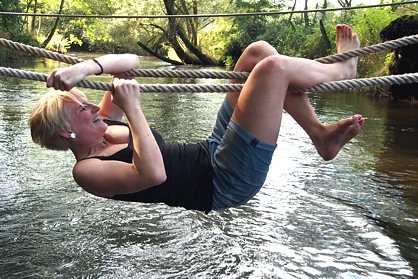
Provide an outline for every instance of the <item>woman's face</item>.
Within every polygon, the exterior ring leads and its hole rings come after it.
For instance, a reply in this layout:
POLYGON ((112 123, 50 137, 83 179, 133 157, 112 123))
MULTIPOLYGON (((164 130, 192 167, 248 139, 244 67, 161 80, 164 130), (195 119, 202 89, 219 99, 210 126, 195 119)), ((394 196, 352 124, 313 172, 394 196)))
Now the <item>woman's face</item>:
POLYGON ((80 94, 74 93, 74 95, 80 103, 72 102, 67 102, 63 105, 69 117, 71 125, 71 132, 74 132, 78 138, 99 138, 103 136, 107 129, 107 124, 103 122, 99 115, 99 111, 100 107, 94 104, 88 102, 87 98, 80 94))

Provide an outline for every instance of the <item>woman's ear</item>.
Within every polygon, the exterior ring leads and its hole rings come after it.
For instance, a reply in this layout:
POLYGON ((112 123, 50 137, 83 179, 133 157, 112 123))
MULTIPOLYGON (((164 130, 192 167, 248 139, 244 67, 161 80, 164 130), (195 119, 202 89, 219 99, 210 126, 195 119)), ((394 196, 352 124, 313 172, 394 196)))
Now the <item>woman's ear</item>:
POLYGON ((74 139, 78 136, 73 132, 69 131, 67 132, 60 132, 60 136, 66 139, 74 139))

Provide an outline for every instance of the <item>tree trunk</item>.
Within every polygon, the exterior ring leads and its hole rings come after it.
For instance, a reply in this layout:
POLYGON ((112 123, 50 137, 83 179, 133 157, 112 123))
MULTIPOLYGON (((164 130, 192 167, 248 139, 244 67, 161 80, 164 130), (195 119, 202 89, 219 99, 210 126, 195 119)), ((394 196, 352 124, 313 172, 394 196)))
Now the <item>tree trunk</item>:
MULTIPOLYGON (((185 23, 187 31, 188 36, 190 37, 190 41, 195 45, 199 44, 198 43, 198 36, 197 32, 199 21, 197 17, 196 18, 190 17, 192 18, 186 18, 182 19, 185 23)), ((190 12, 186 2, 184 1, 180 1, 181 3, 181 11, 180 9, 181 14, 191 14, 196 15, 198 12, 198 7, 197 2, 198 1, 194 0, 192 2, 191 12, 190 12)))
MULTIPOLYGON (((162 34, 157 38, 151 39, 148 43, 138 42, 138 45, 142 47, 145 51, 162 60, 170 63, 177 64, 211 65, 216 65, 220 64, 209 56, 205 55, 198 46, 198 40, 199 20, 196 18, 183 18, 179 19, 174 17, 169 17, 167 26, 162 26, 151 24, 152 27, 160 30, 162 34), (159 52, 158 49, 167 45, 174 50, 181 62, 181 63, 173 61, 168 58, 163 58, 164 55, 159 52)), ((198 9, 197 2, 193 0, 190 13, 186 0, 164 0, 164 3, 167 15, 187 14, 197 14, 198 9), (178 1, 179 4, 176 6, 174 1, 178 1)))
POLYGON ((339 3, 341 7, 351 7, 352 3, 352 0, 338 0, 338 4, 339 3))
MULTIPOLYGON (((189 40, 182 27, 178 22, 177 18, 169 18, 169 30, 168 35, 169 41, 178 56, 184 63, 189 64, 194 64, 215 65, 217 64, 213 59, 203 54, 199 48, 189 40), (186 50, 183 48, 178 40, 179 37, 188 51, 190 51, 193 55, 188 54, 186 50)), ((174 0, 164 0, 165 5, 166 9, 168 15, 175 15, 176 13, 174 6, 174 0)))
MULTIPOLYGON (((41 44, 41 48, 45 48, 51 40, 54 34, 57 27, 58 27, 59 21, 60 18, 58 16, 55 21, 54 25, 51 30, 46 40, 41 44)), ((65 0, 61 0, 60 6, 59 9, 58 14, 61 14, 62 12, 65 0)))
POLYGON ((331 49, 332 46, 325 28, 323 22, 322 18, 319 22, 320 24, 320 28, 323 39, 324 38, 326 46, 329 49, 331 49))
POLYGON ((293 13, 296 7, 297 1, 298 0, 294 0, 294 3, 292 9, 291 8, 292 13, 290 13, 288 20, 289 24, 291 25, 293 30, 296 30, 292 21, 293 15, 293 13))
MULTIPOLYGON (((31 31, 34 32, 36 27, 36 16, 33 16, 32 18, 31 27, 31 31)), ((38 1, 38 0, 35 0, 34 5, 34 9, 33 11, 35 15, 37 13, 38 1)))
MULTIPOLYGON (((183 63, 190 64, 197 64, 198 60, 185 52, 185 51, 180 44, 178 40, 177 36, 180 31, 181 27, 180 26, 175 18, 168 18, 168 31, 166 35, 171 46, 173 48, 177 55, 183 63)), ((168 15, 175 15, 174 2, 174 0, 164 0, 164 2, 166 9, 168 15)))
MULTIPOLYGON (((305 28, 308 28, 309 26, 309 16, 307 12, 306 12, 302 15, 304 15, 304 20, 305 28)), ((308 0, 305 0, 305 5, 304 9, 305 11, 308 10, 308 0)))

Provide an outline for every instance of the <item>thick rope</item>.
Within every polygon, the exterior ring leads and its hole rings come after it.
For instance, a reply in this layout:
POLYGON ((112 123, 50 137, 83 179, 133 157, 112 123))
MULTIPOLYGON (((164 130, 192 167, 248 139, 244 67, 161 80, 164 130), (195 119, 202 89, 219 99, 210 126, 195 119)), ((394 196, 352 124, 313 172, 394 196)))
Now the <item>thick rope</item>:
MULTIPOLYGON (((311 93, 335 90, 340 90, 361 87, 411 83, 417 82, 417 74, 404 74, 406 75, 387 76, 350 80, 337 81, 326 83, 322 83, 302 91, 311 93)), ((244 72, 221 71, 197 70, 143 70, 135 69, 125 73, 130 76, 155 77, 175 77, 198 78, 216 78, 239 79, 246 79, 250 73, 244 72)), ((229 92, 240 91, 243 85, 239 84, 211 85, 201 84, 142 84, 140 87, 142 92, 147 93, 178 92, 229 92)), ((322 63, 331 63, 343 61, 351 58, 364 55, 383 50, 390 50, 418 42, 418 35, 413 35, 398 39, 335 55, 324 57, 316 60, 322 63)), ((82 62, 84 60, 67 55, 65 55, 0 38, 0 45, 16 50, 70 64, 74 64, 82 62)), ((0 67, 0 76, 14 77, 45 82, 48 75, 8 68, 0 67)), ((85 88, 104 90, 113 90, 112 84, 84 80, 76 85, 85 88)))
MULTIPOLYGON (((412 73, 414 74, 409 74, 386 76, 379 77, 337 81, 319 84, 307 89, 299 91, 310 93, 348 89, 372 86, 381 86, 395 84, 418 83, 418 73, 412 73)), ((141 84, 140 87, 141 92, 146 93, 182 92, 202 93, 213 92, 230 92, 241 91, 243 84, 205 85, 207 84, 141 84)), ((3 67, 0 67, 0 76, 11 77, 46 82, 48 75, 34 72, 26 71, 3 67)), ((75 86, 86 88, 113 91, 113 86, 109 83, 85 80, 83 80, 75 86)))
MULTIPOLYGON (((246 79, 250 73, 246 72, 243 72, 203 70, 167 70, 145 69, 134 69, 124 74, 137 77, 169 77, 192 78, 235 79, 246 79)), ((329 56, 317 59, 316 61, 327 64, 344 61, 353 57, 362 56, 384 50, 391 50, 412 44, 418 43, 418 35, 412 35, 401 38, 373 45, 339 54, 329 56)), ((83 61, 84 60, 70 56, 30 46, 15 42, 0 37, 0 45, 8 48, 51 59, 69 64, 75 64, 83 61)))
POLYGON ((369 46, 362 48, 357 49, 347 52, 316 59, 316 61, 327 64, 344 61, 357 56, 362 56, 366 55, 380 51, 387 50, 393 50, 397 48, 409 45, 418 43, 418 35, 410 35, 412 36, 407 36, 397 39, 369 46))
MULTIPOLYGON (((202 78, 225 79, 246 79, 250 73, 244 72, 202 70, 169 70, 147 69, 134 69, 127 72, 124 75, 136 77, 161 77, 184 78, 202 78)), ((69 64, 76 64, 84 61, 84 60, 71 56, 62 54, 55 52, 15 42, 0 37, 0 45, 10 49, 19 51, 37 56, 51 59, 59 62, 63 62, 69 64)))

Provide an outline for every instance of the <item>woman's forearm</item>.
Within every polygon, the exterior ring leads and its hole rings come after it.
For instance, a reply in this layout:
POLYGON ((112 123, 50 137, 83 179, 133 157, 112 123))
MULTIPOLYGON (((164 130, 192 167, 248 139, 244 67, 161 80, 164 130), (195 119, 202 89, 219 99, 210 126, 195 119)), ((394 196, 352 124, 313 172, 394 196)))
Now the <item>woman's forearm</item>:
POLYGON ((95 59, 96 60, 87 60, 64 68, 54 69, 47 79, 47 86, 58 90, 71 90, 75 85, 86 77, 90 75, 104 73, 115 74, 119 74, 139 67, 139 56, 132 54, 108 54, 95 59))
POLYGON ((142 179, 144 179, 153 185, 160 184, 165 181, 166 177, 165 168, 160 149, 149 126, 144 114, 140 108, 125 112, 128 120, 132 135, 134 148, 133 161, 133 166, 142 179))
POLYGON ((160 149, 150 128, 141 106, 141 97, 139 85, 136 80, 127 80, 116 78, 113 81, 115 92, 113 99, 113 102, 123 110, 128 120, 132 137, 134 150, 132 162, 136 177, 138 178, 138 185, 142 185, 148 187, 160 184, 165 181, 166 177, 164 163, 160 149))
POLYGON ((123 110, 113 103, 111 99, 112 92, 107 90, 104 94, 102 99, 98 105, 99 105, 100 109, 99 114, 102 118, 120 121, 122 120, 124 114, 123 110))
POLYGON ((108 54, 94 59, 87 60, 72 66, 78 69, 81 74, 85 77, 91 75, 95 75, 104 73, 111 74, 117 74, 125 72, 139 67, 139 56, 132 54, 108 54))
POLYGON ((91 60, 86 61, 90 70, 93 71, 89 74, 97 74, 103 71, 103 73, 114 74, 122 73, 139 67, 139 57, 134 54, 108 54, 94 59, 97 61, 91 60))

